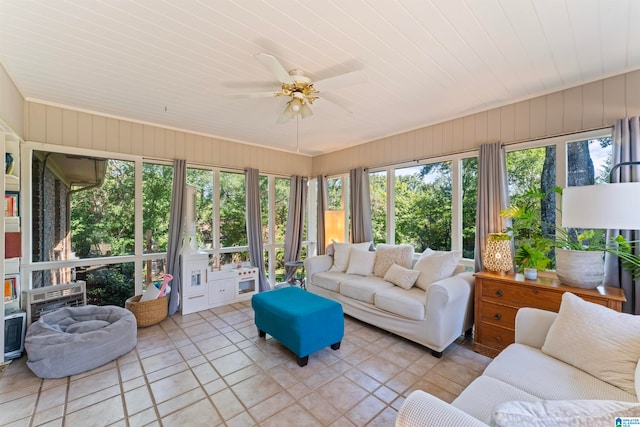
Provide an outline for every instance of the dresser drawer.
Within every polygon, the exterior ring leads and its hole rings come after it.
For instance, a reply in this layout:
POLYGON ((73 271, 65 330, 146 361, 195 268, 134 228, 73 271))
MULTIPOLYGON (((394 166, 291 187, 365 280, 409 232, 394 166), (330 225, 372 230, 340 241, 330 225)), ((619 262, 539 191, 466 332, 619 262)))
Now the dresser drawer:
POLYGON ((475 338, 484 345, 498 350, 502 350, 515 341, 515 334, 514 330, 501 327, 487 323, 482 323, 480 328, 477 331, 478 336, 475 338))
POLYGON ((519 286, 503 282, 488 280, 484 280, 482 287, 482 299, 488 301, 509 305, 516 308, 525 307, 532 307, 557 312, 560 306, 562 293, 554 290, 540 289, 539 287, 519 286))
POLYGON ((515 317, 517 312, 517 308, 496 304, 489 302, 483 302, 481 309, 481 314, 480 319, 482 323, 486 323, 507 328, 514 328, 515 322, 515 317))

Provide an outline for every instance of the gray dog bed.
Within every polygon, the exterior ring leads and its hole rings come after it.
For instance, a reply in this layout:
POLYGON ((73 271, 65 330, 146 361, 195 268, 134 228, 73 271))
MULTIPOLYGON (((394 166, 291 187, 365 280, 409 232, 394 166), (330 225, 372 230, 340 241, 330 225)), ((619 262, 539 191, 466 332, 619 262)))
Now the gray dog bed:
POLYGON ((99 306, 89 305, 81 307, 65 307, 42 316, 28 328, 25 340, 25 349, 28 357, 27 365, 39 378, 60 378, 85 372, 110 362, 132 350, 137 344, 137 328, 135 316, 128 310, 115 306, 99 306))

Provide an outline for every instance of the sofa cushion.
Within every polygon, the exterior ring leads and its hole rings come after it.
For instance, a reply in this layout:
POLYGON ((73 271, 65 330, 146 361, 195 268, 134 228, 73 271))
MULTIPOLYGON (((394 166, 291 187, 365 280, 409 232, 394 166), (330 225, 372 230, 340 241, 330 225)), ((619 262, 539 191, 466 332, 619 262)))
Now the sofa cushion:
POLYGON ((383 279, 394 284, 406 290, 412 288, 417 279, 421 272, 411 269, 405 268, 394 263, 388 270, 383 279))
POLYGON ((411 268, 414 249, 412 245, 396 245, 378 244, 376 247, 376 257, 373 271, 375 276, 383 278, 387 271, 394 263, 406 268, 411 268))
POLYGON ((365 276, 368 276, 372 274, 375 260, 375 252, 370 251, 366 250, 356 249, 352 249, 350 253, 349 264, 347 270, 347 274, 353 274, 365 276))
POLYGON ((634 382, 636 367, 640 358, 640 317, 615 311, 600 305, 586 301, 568 292, 563 294, 558 316, 551 326, 542 348, 543 352, 591 374, 634 395, 636 391, 634 382))
POLYGON ((503 402, 515 400, 522 401, 536 401, 540 399, 518 388, 488 376, 482 375, 469 384, 452 403, 453 406, 463 411, 488 425, 492 417, 494 407, 503 402))
POLYGON ((601 380, 581 370, 545 354, 539 349, 520 344, 511 344, 499 354, 485 370, 483 375, 492 377, 512 385, 542 399, 565 400, 580 400, 585 399, 602 400, 637 401, 636 396, 601 380))
POLYGON ((640 417, 640 404, 607 400, 543 400, 534 402, 514 401, 505 402, 494 407, 491 425, 497 427, 511 427, 515 426, 530 427, 579 427, 583 426, 596 427, 609 427, 615 424, 614 420, 619 417, 640 417))
POLYGON ((349 280, 355 279, 361 277, 356 275, 351 275, 341 272, 326 271, 314 274, 312 278, 312 283, 317 286, 334 292, 339 292, 340 287, 340 283, 349 280))
POLYGON ((377 308, 381 309, 412 320, 421 321, 425 319, 425 292, 420 289, 414 287, 407 290, 395 286, 390 288, 382 290, 376 293, 374 299, 374 303, 377 308))
POLYGON ((359 243, 352 244, 350 243, 346 243, 334 242, 334 264, 331 268, 331 271, 345 272, 349 264, 350 253, 353 248, 361 250, 367 250, 371 247, 371 242, 359 243))
POLYGON ((446 252, 436 251, 432 251, 428 254, 424 253, 416 263, 414 269, 421 272, 416 282, 416 286, 424 290, 432 283, 451 276, 456 269, 461 258, 461 252, 457 251, 446 252))
POLYGON ((383 279, 372 276, 367 277, 360 277, 356 279, 348 280, 341 283, 339 291, 341 295, 372 304, 374 304, 374 297, 377 291, 378 292, 395 286, 383 279))

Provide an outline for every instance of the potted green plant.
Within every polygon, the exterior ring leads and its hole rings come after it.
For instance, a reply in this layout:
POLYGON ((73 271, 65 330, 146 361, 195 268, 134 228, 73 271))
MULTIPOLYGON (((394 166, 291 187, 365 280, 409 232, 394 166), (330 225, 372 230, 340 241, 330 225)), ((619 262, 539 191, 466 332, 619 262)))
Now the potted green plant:
POLYGON ((519 205, 513 204, 499 213, 502 217, 511 221, 511 226, 507 227, 506 232, 513 235, 515 243, 515 252, 514 259, 516 266, 516 271, 525 273, 525 277, 529 279, 536 279, 538 270, 544 270, 552 266, 552 261, 549 255, 553 248, 553 241, 543 236, 539 215, 534 207, 544 196, 533 187, 525 192, 519 205))

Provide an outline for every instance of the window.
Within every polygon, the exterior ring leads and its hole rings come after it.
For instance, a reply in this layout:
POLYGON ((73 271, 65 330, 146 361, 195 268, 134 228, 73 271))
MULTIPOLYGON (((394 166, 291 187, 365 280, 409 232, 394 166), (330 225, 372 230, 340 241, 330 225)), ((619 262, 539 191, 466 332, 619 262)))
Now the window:
POLYGON ((477 185, 478 163, 478 157, 471 157, 462 160, 462 257, 468 259, 474 259, 475 255, 476 221, 477 203, 477 185))
POLYGON ((144 253, 161 253, 167 251, 169 221, 171 206, 173 175, 173 166, 148 163, 143 163, 143 221, 144 243, 144 253))
POLYGON ((374 240, 374 244, 381 243, 385 243, 387 238, 386 232, 387 228, 387 172, 385 171, 378 172, 373 172, 369 174, 370 192, 372 223, 374 240))
POLYGON ((334 178, 327 178, 327 189, 328 203, 327 210, 340 210, 344 209, 343 203, 344 199, 343 192, 343 177, 338 177, 334 178))
POLYGON ((451 162, 442 162, 404 168, 395 169, 395 244, 409 244, 414 246, 416 252, 422 252, 427 248, 438 250, 451 250, 452 191, 451 182, 451 162))
POLYGON ((245 178, 244 174, 225 172, 220 172, 220 239, 221 247, 247 246, 248 242, 246 228, 246 209, 245 178))
POLYGON ((206 249, 212 249, 214 240, 213 223, 214 194, 213 189, 213 173, 211 170, 187 168, 186 175, 187 184, 193 186, 196 190, 196 238, 199 248, 206 249))

